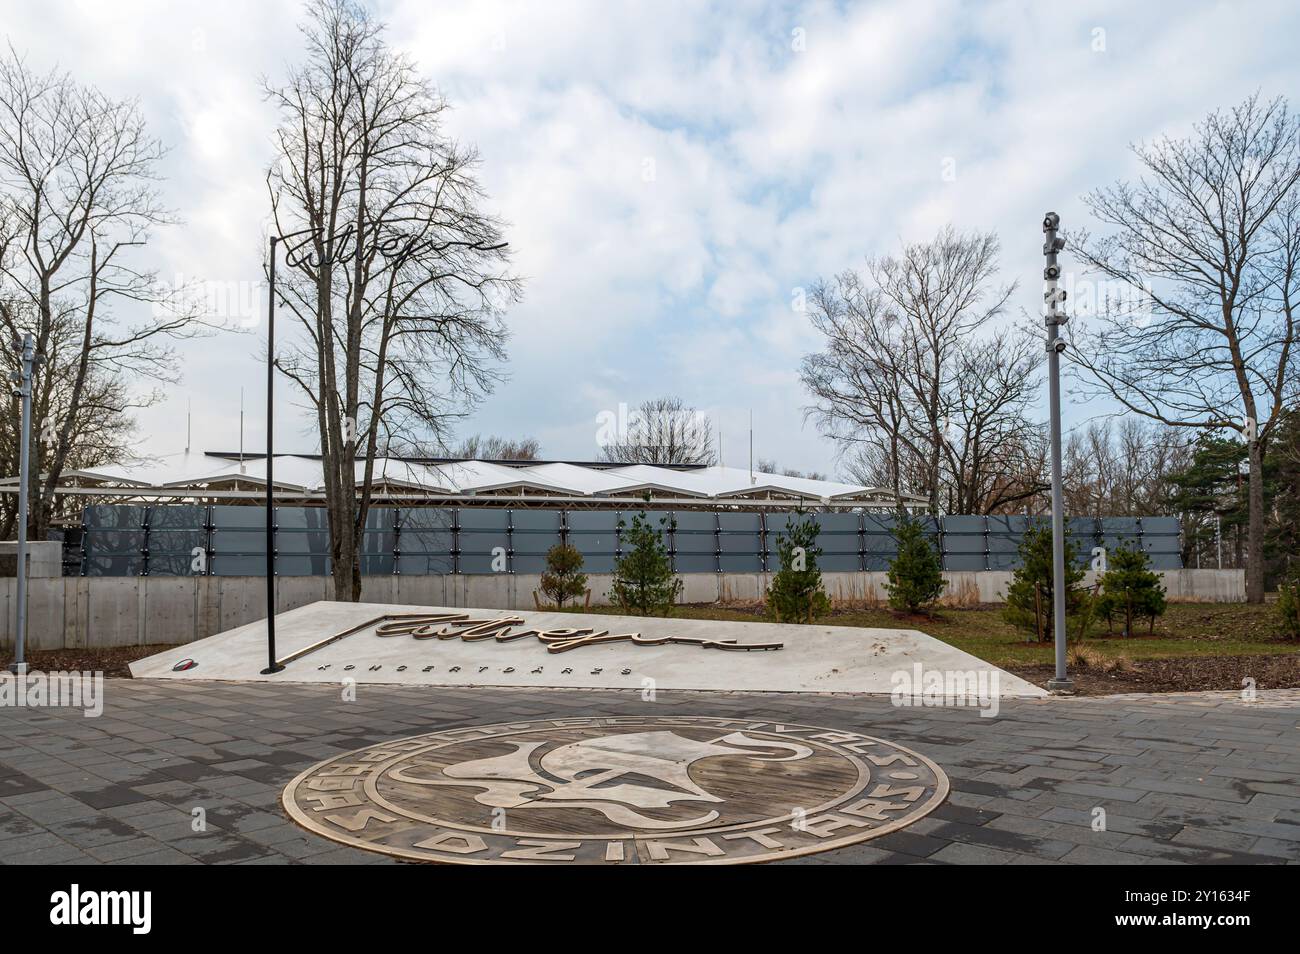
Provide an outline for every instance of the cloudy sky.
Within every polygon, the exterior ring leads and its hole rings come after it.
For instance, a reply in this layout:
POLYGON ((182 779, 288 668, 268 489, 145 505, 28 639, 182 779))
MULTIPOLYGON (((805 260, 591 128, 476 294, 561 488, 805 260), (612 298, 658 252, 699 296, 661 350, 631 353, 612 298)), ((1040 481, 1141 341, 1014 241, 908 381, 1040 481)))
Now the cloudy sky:
MULTIPOLYGON (((818 341, 792 303, 810 282, 953 225, 1000 233, 1004 279, 1022 282, 1014 307, 1037 311, 1041 285, 1041 213, 1056 208, 1067 227, 1087 224, 1080 194, 1134 171, 1128 143, 1185 131, 1209 110, 1234 104, 1255 90, 1297 98, 1299 9, 1278 3, 811 3, 533 2, 375 0, 371 7, 453 104, 449 130, 480 149, 493 210, 507 220, 516 269, 527 279, 526 300, 511 311, 510 378, 462 429, 540 438, 546 457, 588 459, 596 454, 597 414, 670 392, 710 413, 722 430, 725 463, 746 466, 751 410, 756 454, 799 469, 835 470, 833 447, 803 422, 797 363, 818 341)), ((195 449, 230 449, 238 444, 240 388, 248 401, 247 445, 262 444, 260 240, 268 207, 263 179, 276 117, 260 97, 258 77, 278 78, 301 54, 294 0, 204 2, 0 0, 0 31, 37 68, 60 66, 117 97, 137 97, 154 133, 167 143, 165 196, 185 224, 158 232, 150 250, 163 277, 245 284, 240 299, 251 330, 183 345, 184 381, 141 417, 141 449, 161 455, 184 448, 186 408, 192 406, 195 449)), ((317 444, 308 422, 288 406, 275 431, 279 449, 312 451, 317 444)), ((1068 422, 1084 421, 1090 409, 1073 407, 1068 422)))

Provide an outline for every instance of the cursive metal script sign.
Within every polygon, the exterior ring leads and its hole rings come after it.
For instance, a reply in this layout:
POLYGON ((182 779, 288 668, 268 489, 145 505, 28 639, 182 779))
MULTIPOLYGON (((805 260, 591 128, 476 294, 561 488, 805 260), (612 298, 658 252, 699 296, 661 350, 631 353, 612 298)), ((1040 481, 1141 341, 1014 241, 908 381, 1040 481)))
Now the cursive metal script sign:
POLYGON ((533 637, 546 644, 549 653, 561 653, 583 646, 603 643, 627 641, 637 645, 652 646, 674 643, 731 651, 764 651, 781 649, 783 644, 778 642, 758 643, 740 643, 733 639, 719 639, 675 635, 647 636, 635 632, 619 633, 591 628, 568 628, 549 630, 530 628, 514 630, 527 625, 521 617, 509 617, 498 619, 472 619, 466 614, 437 614, 424 616, 392 618, 376 627, 377 635, 383 637, 410 635, 417 639, 460 639, 468 642, 492 639, 498 642, 508 642, 533 637))
POLYGON ((417 640, 438 639, 442 640, 459 639, 468 642, 491 640, 504 643, 531 637, 545 644, 549 653, 560 653, 585 646, 616 642, 628 642, 640 646, 657 646, 669 644, 693 645, 701 648, 728 651, 769 651, 783 649, 782 642, 741 643, 736 640, 678 635, 649 636, 636 632, 617 633, 589 628, 529 629, 523 617, 511 616, 493 619, 475 618, 466 613, 424 613, 420 614, 391 614, 374 618, 312 644, 282 658, 278 662, 284 665, 349 636, 373 628, 379 637, 410 636, 417 640))

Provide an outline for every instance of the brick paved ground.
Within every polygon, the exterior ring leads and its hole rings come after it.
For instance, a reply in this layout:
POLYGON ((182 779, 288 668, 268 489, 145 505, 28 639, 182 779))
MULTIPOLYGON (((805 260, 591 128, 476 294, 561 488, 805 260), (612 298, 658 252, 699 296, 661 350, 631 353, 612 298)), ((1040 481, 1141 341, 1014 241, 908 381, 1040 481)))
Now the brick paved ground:
POLYGON ((655 703, 619 692, 359 687, 358 702, 342 703, 337 688, 324 686, 108 680, 104 715, 87 719, 77 710, 0 709, 0 863, 386 863, 384 856, 348 848, 300 830, 280 811, 278 793, 297 772, 318 761, 378 741, 470 724, 553 717, 587 717, 644 713, 774 719, 866 732, 914 748, 943 766, 953 784, 945 805, 901 832, 789 863, 1296 863, 1300 858, 1300 692, 1263 693, 1250 705, 1227 693, 1003 702, 1000 718, 982 719, 974 710, 893 708, 884 697, 660 693, 655 703), (191 831, 191 810, 198 805, 207 811, 207 833, 191 831), (1107 830, 1092 831, 1093 809, 1106 810, 1107 830))

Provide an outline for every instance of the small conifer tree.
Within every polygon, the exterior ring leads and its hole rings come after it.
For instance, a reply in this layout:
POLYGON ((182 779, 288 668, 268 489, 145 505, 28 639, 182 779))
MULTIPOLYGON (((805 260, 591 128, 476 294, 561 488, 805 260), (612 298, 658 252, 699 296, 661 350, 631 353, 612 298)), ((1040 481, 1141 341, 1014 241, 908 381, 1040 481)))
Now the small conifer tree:
POLYGON ((779 536, 777 544, 780 568, 773 578, 767 594, 768 611, 778 622, 808 623, 830 611, 830 601, 823 589, 821 572, 817 565, 817 559, 823 551, 815 545, 821 527, 810 514, 804 519, 788 525, 785 533, 779 536))
POLYGON ((1149 555, 1139 545, 1125 545, 1114 549, 1107 555, 1107 568, 1099 580, 1101 590, 1098 614, 1109 622, 1117 616, 1123 620, 1123 636, 1132 636, 1134 620, 1146 617, 1149 621, 1149 632, 1153 632, 1156 618, 1164 613, 1167 605, 1166 594, 1159 574, 1150 569, 1149 555))
MULTIPOLYGON (((643 615, 667 615, 683 588, 683 582, 674 575, 669 554, 660 528, 655 528, 644 514, 637 513, 628 528, 620 518, 618 526, 624 543, 631 547, 616 560, 614 580, 609 594, 612 601, 624 610, 643 615)), ((661 528, 666 522, 666 518, 660 518, 661 528)))
MULTIPOLYGON (((1014 571, 1012 581, 1007 590, 1003 617, 1014 625, 1032 632, 1038 641, 1051 641, 1054 637, 1054 596, 1052 530, 1049 523, 1041 521, 1027 527, 1017 548, 1021 566, 1014 571)), ((1086 571, 1078 562, 1078 546, 1067 532, 1064 543, 1067 621, 1088 608, 1089 595, 1083 584, 1086 571)))
POLYGON ((890 605, 895 609, 910 613, 929 612, 940 597, 946 584, 938 554, 927 538, 920 522, 904 515, 892 531, 898 552, 888 566, 886 588, 890 605))
POLYGON ((562 608, 567 598, 579 598, 586 592, 587 576, 581 572, 585 560, 580 551, 570 544, 561 543, 551 547, 546 556, 547 571, 541 576, 540 589, 542 593, 562 608))

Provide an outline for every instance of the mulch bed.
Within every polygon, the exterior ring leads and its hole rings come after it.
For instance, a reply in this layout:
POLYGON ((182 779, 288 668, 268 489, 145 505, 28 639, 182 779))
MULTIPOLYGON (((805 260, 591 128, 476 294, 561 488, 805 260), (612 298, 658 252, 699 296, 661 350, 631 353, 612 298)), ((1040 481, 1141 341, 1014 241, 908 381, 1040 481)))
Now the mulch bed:
POLYGON ((30 670, 45 672, 101 672, 107 677, 130 677, 128 663, 175 647, 171 645, 137 645, 102 648, 78 648, 28 652, 26 655, 30 670))
MULTIPOLYGON (((1255 689, 1300 688, 1300 653, 1289 654, 1177 657, 1131 661, 1131 669, 1105 671, 1101 668, 1070 666, 1070 673, 1079 695, 1100 695, 1135 692, 1177 692, 1219 690, 1242 690, 1244 679, 1253 679, 1255 689)), ((1009 671, 1037 685, 1043 685, 1055 674, 1053 665, 1009 666, 1009 671)))

